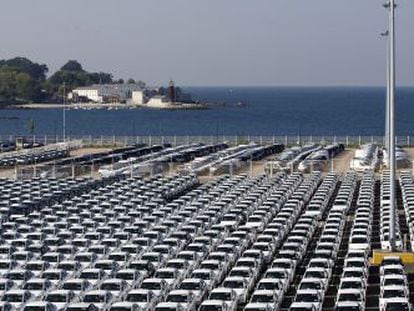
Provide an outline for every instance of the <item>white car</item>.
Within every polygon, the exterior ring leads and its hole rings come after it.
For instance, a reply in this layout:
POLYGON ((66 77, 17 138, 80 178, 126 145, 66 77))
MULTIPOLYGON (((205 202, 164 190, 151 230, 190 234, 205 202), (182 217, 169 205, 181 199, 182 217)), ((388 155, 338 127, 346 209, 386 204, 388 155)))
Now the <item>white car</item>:
POLYGON ((260 310, 265 310, 265 305, 268 310, 270 310, 274 311, 278 310, 282 301, 281 297, 278 296, 277 292, 276 292, 272 290, 256 290, 253 294, 250 300, 250 302, 247 306, 255 304, 259 309, 260 310))
POLYGON ((68 305, 72 302, 79 302, 79 296, 76 296, 73 291, 67 290, 56 290, 50 292, 46 294, 44 300, 48 302, 52 303, 56 306, 56 310, 60 311, 61 310, 65 310, 68 305))
POLYGON ((386 286, 381 288, 380 294, 379 303, 380 310, 384 310, 386 304, 389 299, 400 298, 408 298, 409 296, 409 292, 407 286, 391 285, 390 286, 386 286))
POLYGON ((386 300, 383 306, 383 308, 380 308, 380 311, 412 311, 413 307, 407 298, 391 298, 386 300))
POLYGON ((33 301, 34 297, 29 291, 25 290, 10 290, 5 293, 2 298, 2 301, 10 303, 12 307, 16 310, 22 310, 27 303, 33 301))
POLYGON ((124 301, 129 302, 136 304, 143 310, 151 310, 160 302, 161 298, 161 296, 156 296, 153 291, 144 289, 139 289, 135 290, 132 290, 126 295, 124 301))

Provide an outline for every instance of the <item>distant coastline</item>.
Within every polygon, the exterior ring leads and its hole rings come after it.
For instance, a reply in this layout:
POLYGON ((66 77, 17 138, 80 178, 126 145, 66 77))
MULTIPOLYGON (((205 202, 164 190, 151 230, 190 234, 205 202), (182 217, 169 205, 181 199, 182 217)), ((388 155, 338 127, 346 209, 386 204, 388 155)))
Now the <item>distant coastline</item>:
POLYGON ((121 103, 94 103, 68 104, 64 106, 62 103, 30 103, 26 104, 20 104, 6 105, 1 108, 6 109, 60 109, 64 107, 68 110, 92 110, 96 109, 101 110, 107 110, 130 109, 148 109, 171 110, 196 110, 209 109, 211 106, 203 104, 170 104, 163 107, 151 107, 145 104, 139 105, 135 104, 121 103))

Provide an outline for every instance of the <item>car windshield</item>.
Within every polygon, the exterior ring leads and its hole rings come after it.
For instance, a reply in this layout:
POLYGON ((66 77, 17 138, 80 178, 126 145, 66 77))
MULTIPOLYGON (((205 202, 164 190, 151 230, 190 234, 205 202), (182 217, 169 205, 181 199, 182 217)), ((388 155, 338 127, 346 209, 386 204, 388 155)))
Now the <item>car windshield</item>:
POLYGON ((56 273, 51 272, 47 273, 42 274, 42 278, 46 278, 50 280, 60 280, 61 276, 60 273, 56 273))
POLYGON ((24 295, 22 294, 7 294, 3 296, 2 301, 5 301, 13 303, 14 302, 23 302, 24 295))
POLYGON ((11 265, 10 262, 0 262, 0 269, 9 269, 11 265))
POLYGON ((99 269, 108 270, 112 269, 113 267, 112 262, 100 262, 95 265, 95 268, 99 269))
POLYGON ((121 283, 105 283, 101 285, 101 290, 116 291, 118 291, 122 289, 122 287, 121 283))
POLYGON ((105 296, 103 295, 86 295, 83 300, 84 302, 89 303, 104 303, 105 301, 105 296))
POLYGON ((302 282, 299 289, 304 290, 308 289, 321 290, 322 288, 321 283, 319 282, 302 282))
POLYGON ((223 309, 222 305, 204 305, 200 307, 200 311, 223 311, 223 309))
POLYGON ((404 279, 390 278, 386 278, 384 281, 384 286, 393 285, 397 285, 404 286, 405 284, 405 283, 404 279))
POLYGON ((180 288, 182 289, 189 290, 199 290, 201 289, 200 284, 201 283, 195 282, 184 282, 182 283, 180 288))
POLYGON ((175 275, 174 272, 170 271, 158 271, 155 275, 156 278, 167 279, 175 279, 175 275))
POLYGON ((249 278, 250 276, 250 271, 248 270, 233 270, 232 272, 231 270, 230 276, 240 277, 244 277, 249 278))
POLYGON ((296 301, 299 302, 319 302, 319 297, 316 293, 314 294, 298 294, 296 297, 296 301))
POLYGON ((344 294, 344 293, 339 295, 338 301, 355 301, 359 302, 361 301, 361 297, 360 295, 355 293, 355 294, 346 293, 344 294))
POLYGON ((307 273, 306 271, 304 278, 314 278, 323 279, 325 278, 325 274, 321 271, 308 271, 307 273))
POLYGON ((161 290, 161 283, 159 282, 145 282, 142 284, 142 288, 145 289, 157 290, 161 290))
POLYGON ((403 302, 390 302, 386 304, 386 306, 385 311, 406 311, 410 310, 408 304, 403 302))
POLYGON ((361 286, 361 282, 355 281, 346 281, 341 283, 341 288, 347 289, 346 288, 352 289, 356 288, 354 289, 360 289, 362 285, 361 286))
POLYGON ((355 277, 359 278, 364 276, 363 275, 361 271, 345 271, 343 276, 344 278, 347 277, 355 277))
POLYGON ((400 289, 393 289, 391 290, 384 290, 383 294, 383 298, 388 298, 403 297, 401 298, 405 297, 405 293, 404 290, 400 289))
POLYGON ((25 274, 24 272, 21 272, 17 273, 10 273, 8 276, 9 279, 14 280, 25 280, 25 274))
POLYGON ((63 285, 63 289, 68 290, 82 290, 82 283, 80 282, 74 282, 70 283, 66 283, 63 285))
POLYGON ((93 279, 98 280, 100 279, 99 275, 100 276, 98 272, 83 272, 82 274, 81 272, 80 278, 85 279, 93 279))
POLYGON ((178 295, 170 295, 167 297, 167 301, 170 302, 182 303, 186 303, 189 302, 188 296, 184 295, 180 295, 176 294, 178 295))
POLYGON ((251 302, 256 303, 273 303, 275 299, 273 295, 269 294, 270 295, 253 295, 251 302))
POLYGON ((121 273, 117 273, 116 276, 117 278, 127 280, 132 280, 136 279, 134 277, 134 273, 130 272, 119 272, 121 273))
POLYGON ((31 263, 33 264, 27 264, 25 268, 27 269, 25 270, 38 271, 42 271, 43 269, 43 265, 41 264, 37 264, 31 263))
POLYGON ((359 311, 362 309, 358 306, 344 306, 342 307, 338 307, 333 310, 335 311, 359 311))
POLYGON ((210 295, 209 299, 213 300, 217 300, 230 301, 233 299, 231 292, 214 292, 210 295))
POLYGON ((131 302, 148 302, 148 296, 145 294, 128 294, 126 298, 126 301, 131 302))
POLYGON ((23 288, 23 289, 30 290, 43 290, 43 283, 37 283, 31 282, 33 283, 26 283, 23 288))
POLYGON ((243 280, 226 280, 228 281, 224 281, 223 286, 227 288, 243 288, 247 286, 243 280))
POLYGON ((260 282, 258 288, 258 289, 273 290, 279 290, 279 283, 277 282, 260 282))
POLYGON ((56 302, 58 303, 67 302, 67 297, 66 295, 58 294, 48 294, 45 300, 49 302, 56 302))
POLYGON ((286 275, 285 274, 284 272, 280 271, 270 271, 266 274, 266 278, 280 279, 284 279, 286 275))

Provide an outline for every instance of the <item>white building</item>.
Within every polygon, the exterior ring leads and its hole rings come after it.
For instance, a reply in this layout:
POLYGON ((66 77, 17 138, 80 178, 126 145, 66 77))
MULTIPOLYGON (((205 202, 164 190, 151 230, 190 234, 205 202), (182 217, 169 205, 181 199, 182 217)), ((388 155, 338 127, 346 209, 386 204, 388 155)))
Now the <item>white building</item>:
POLYGON ((145 96, 143 91, 141 90, 139 91, 133 91, 132 94, 132 104, 139 105, 141 105, 145 103, 145 96))
MULTIPOLYGON (((142 89, 140 85, 136 84, 104 84, 100 85, 94 85, 87 87, 81 87, 74 89, 68 99, 76 100, 76 98, 85 98, 92 102, 100 103, 117 101, 118 102, 124 102, 131 98, 134 92, 142 93, 142 89)), ((138 100, 138 94, 136 94, 138 100)))

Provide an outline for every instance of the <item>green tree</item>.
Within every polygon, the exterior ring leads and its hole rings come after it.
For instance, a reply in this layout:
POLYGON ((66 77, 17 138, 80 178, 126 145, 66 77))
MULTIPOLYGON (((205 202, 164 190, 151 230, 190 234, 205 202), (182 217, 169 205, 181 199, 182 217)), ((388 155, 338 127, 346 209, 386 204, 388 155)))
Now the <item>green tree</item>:
POLYGON ((74 60, 69 60, 66 64, 61 67, 61 70, 64 71, 71 71, 84 72, 84 71, 81 64, 78 61, 74 60))

